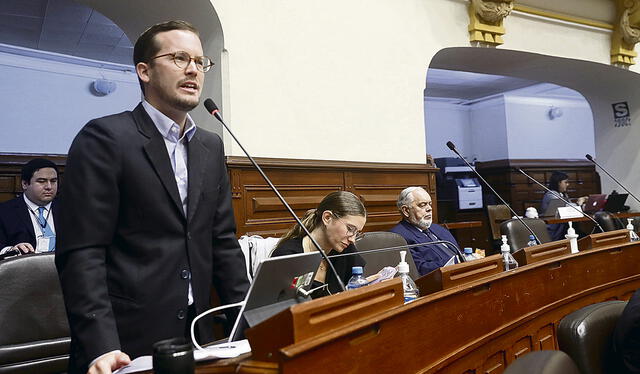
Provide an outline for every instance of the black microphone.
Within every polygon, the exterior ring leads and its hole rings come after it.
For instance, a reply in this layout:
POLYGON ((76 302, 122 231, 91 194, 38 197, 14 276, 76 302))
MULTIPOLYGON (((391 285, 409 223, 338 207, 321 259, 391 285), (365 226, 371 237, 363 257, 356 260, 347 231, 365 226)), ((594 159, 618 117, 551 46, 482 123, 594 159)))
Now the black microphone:
POLYGON ((312 242, 328 265, 332 273, 337 280, 342 291, 346 290, 345 285, 326 254, 297 216, 293 210, 267 176, 253 158, 249 154, 223 120, 220 114, 217 106, 212 99, 208 98, 204 101, 204 105, 208 112, 220 121, 220 122, 229 133, 264 179, 272 190, 277 196, 295 220, 312 242))
POLYGON ((598 164, 590 154, 586 154, 585 157, 590 161, 600 168, 602 170, 612 179, 621 187, 628 193, 637 201, 640 203, 640 200, 630 191, 624 186, 614 177, 608 172, 602 166, 598 164))
POLYGON ((512 213, 534 237, 538 244, 542 244, 542 243, 534 232, 524 221, 510 206, 480 174, 475 169, 457 150, 454 144, 450 140, 446 144, 448 148, 454 152, 457 156, 465 162, 465 163, 484 183, 500 200, 512 213))
POLYGON ((553 191, 529 175, 520 168, 513 167, 513 169, 520 172, 528 178, 535 183, 540 186, 548 192, 551 192, 560 199, 575 210, 591 220, 601 231, 601 232, 605 232, 598 222, 591 216, 575 206, 569 201, 563 197, 560 193, 553 193, 556 191, 553 191))

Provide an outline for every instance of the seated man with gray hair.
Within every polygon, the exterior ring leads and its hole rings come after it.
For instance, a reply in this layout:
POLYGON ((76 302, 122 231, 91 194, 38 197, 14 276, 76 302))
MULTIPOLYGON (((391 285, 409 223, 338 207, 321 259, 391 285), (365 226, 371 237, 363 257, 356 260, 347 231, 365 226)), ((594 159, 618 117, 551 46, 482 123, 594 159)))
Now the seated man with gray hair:
MULTIPOLYGON (((439 240, 445 240, 453 243, 458 247, 456 240, 447 229, 439 225, 432 223, 432 200, 429 194, 421 187, 412 186, 403 190, 398 197, 397 206, 403 219, 389 231, 400 235, 410 244, 428 243, 439 240)), ((456 248, 443 244, 426 244, 422 246, 413 247, 410 250, 419 273, 423 275, 443 266, 449 262, 456 263, 460 262, 456 248)))

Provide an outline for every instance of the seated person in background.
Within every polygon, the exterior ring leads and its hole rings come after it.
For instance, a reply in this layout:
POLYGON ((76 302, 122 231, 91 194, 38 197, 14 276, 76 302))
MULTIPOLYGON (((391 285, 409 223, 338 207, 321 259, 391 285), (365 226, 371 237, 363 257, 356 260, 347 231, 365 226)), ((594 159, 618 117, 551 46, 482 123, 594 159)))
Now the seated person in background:
MULTIPOLYGON (((361 201, 353 193, 342 191, 331 193, 325 197, 314 211, 309 211, 301 221, 327 255, 357 252, 354 243, 356 238, 366 223, 366 210, 361 201)), ((314 244, 299 226, 295 225, 281 238, 272 255, 272 257, 316 251, 314 244)), ((330 271, 324 259, 319 266, 311 290, 326 284, 329 292, 324 288, 313 292, 312 297, 320 297, 341 291, 337 281, 330 271)), ((353 266, 364 266, 364 261, 358 254, 340 257, 330 260, 345 286, 351 276, 353 266)))
MULTIPOLYGON (((432 222, 432 200, 429 194, 421 187, 407 187, 400 194, 397 201, 397 206, 403 219, 389 231, 400 234, 408 244, 414 244, 427 243, 439 240, 447 240, 459 246, 452 234, 445 228, 432 222)), ((443 244, 425 244, 427 245, 411 248, 410 250, 419 273, 423 275, 443 266, 453 258, 457 264, 460 260, 455 249, 443 244)))
MULTIPOLYGON (((566 191, 569 186, 569 176, 562 172, 554 171, 549 180, 549 184, 548 188, 553 191, 549 192, 546 192, 543 198, 540 209, 541 214, 544 214, 550 202, 555 199, 565 198, 564 199, 569 201, 569 197, 566 191)), ((558 224, 550 224, 546 226, 552 241, 564 239, 564 235, 565 235, 569 226, 565 223, 558 224)), ((584 196, 577 199, 577 205, 582 206, 587 201, 588 197, 584 196)))
POLYGON ((637 290, 630 299, 622 314, 618 320, 612 336, 613 356, 616 366, 614 372, 622 374, 631 373, 640 373, 640 290, 637 290))
POLYGON ((57 166, 49 160, 36 157, 23 166, 21 173, 21 182, 24 195, 0 204, 0 255, 7 255, 11 253, 20 254, 36 252, 48 252, 55 250, 55 234, 54 215, 52 211, 56 211, 56 204, 54 200, 57 194, 58 180, 58 173, 57 166))

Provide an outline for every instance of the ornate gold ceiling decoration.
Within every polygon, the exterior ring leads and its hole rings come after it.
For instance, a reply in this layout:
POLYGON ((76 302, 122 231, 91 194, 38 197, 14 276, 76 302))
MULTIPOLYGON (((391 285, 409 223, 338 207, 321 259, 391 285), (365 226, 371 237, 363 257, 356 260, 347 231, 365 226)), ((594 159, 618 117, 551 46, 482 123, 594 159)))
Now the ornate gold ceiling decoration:
POLYGON ((513 9, 513 0, 471 0, 468 8, 470 21, 469 25, 470 41, 474 44, 481 46, 489 46, 494 47, 504 43, 502 36, 506 33, 503 24, 504 19, 510 14, 513 9))
POLYGON ((640 0, 616 0, 618 18, 612 35, 611 52, 611 63, 614 65, 627 68, 635 63, 634 58, 638 56, 634 49, 636 44, 640 39, 640 0))

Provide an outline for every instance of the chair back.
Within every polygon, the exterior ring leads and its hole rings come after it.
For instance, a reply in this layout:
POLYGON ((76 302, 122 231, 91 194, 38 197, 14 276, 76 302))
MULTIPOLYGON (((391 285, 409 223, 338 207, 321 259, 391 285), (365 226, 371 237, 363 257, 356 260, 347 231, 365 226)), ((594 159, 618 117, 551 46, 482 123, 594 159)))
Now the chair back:
POLYGON ((560 349, 570 356, 583 374, 599 374, 606 373, 611 359, 611 339, 614 328, 627 303, 623 301, 609 301, 586 306, 562 318, 558 327, 558 342, 560 349))
POLYGON ((494 240, 498 240, 501 238, 500 227, 501 221, 505 221, 511 219, 511 213, 509 209, 506 205, 487 205, 487 213, 491 229, 492 239, 494 240))
POLYGON ((541 351, 533 351, 518 358, 505 369, 504 374, 580 374, 576 365, 570 357, 565 353, 561 351, 545 350, 541 351))
POLYGON ((260 262, 265 259, 270 257, 276 246, 280 238, 267 237, 267 239, 257 235, 247 236, 249 235, 244 235, 238 240, 244 256, 248 279, 251 281, 253 278, 260 262))
MULTIPOLYGON (((506 235, 511 249, 513 251, 526 247, 529 240, 530 231, 517 219, 510 219, 500 224, 500 231, 502 235, 506 235)), ((533 231, 541 242, 540 244, 551 242, 550 236, 547 230, 546 224, 542 219, 532 218, 523 218, 523 220, 533 231)))
POLYGON ((606 211, 600 211, 593 214, 594 219, 600 224, 605 231, 613 231, 625 228, 626 224, 623 225, 620 219, 619 219, 610 213, 606 211))
POLYGON ((67 371, 70 336, 65 307, 54 260, 53 253, 20 256, 0 261, 0 321, 0 373, 58 373, 67 371))
POLYGON ((368 276, 376 273, 386 266, 390 266, 395 267, 400 261, 400 256, 399 252, 403 250, 408 251, 405 260, 409 265, 409 275, 414 280, 420 277, 418 272, 410 250, 405 247, 407 243, 401 235, 391 232, 380 232, 368 232, 363 234, 355 243, 356 248, 359 252, 377 249, 400 247, 393 250, 369 253, 362 253, 360 254, 366 262, 364 271, 364 275, 368 276))

